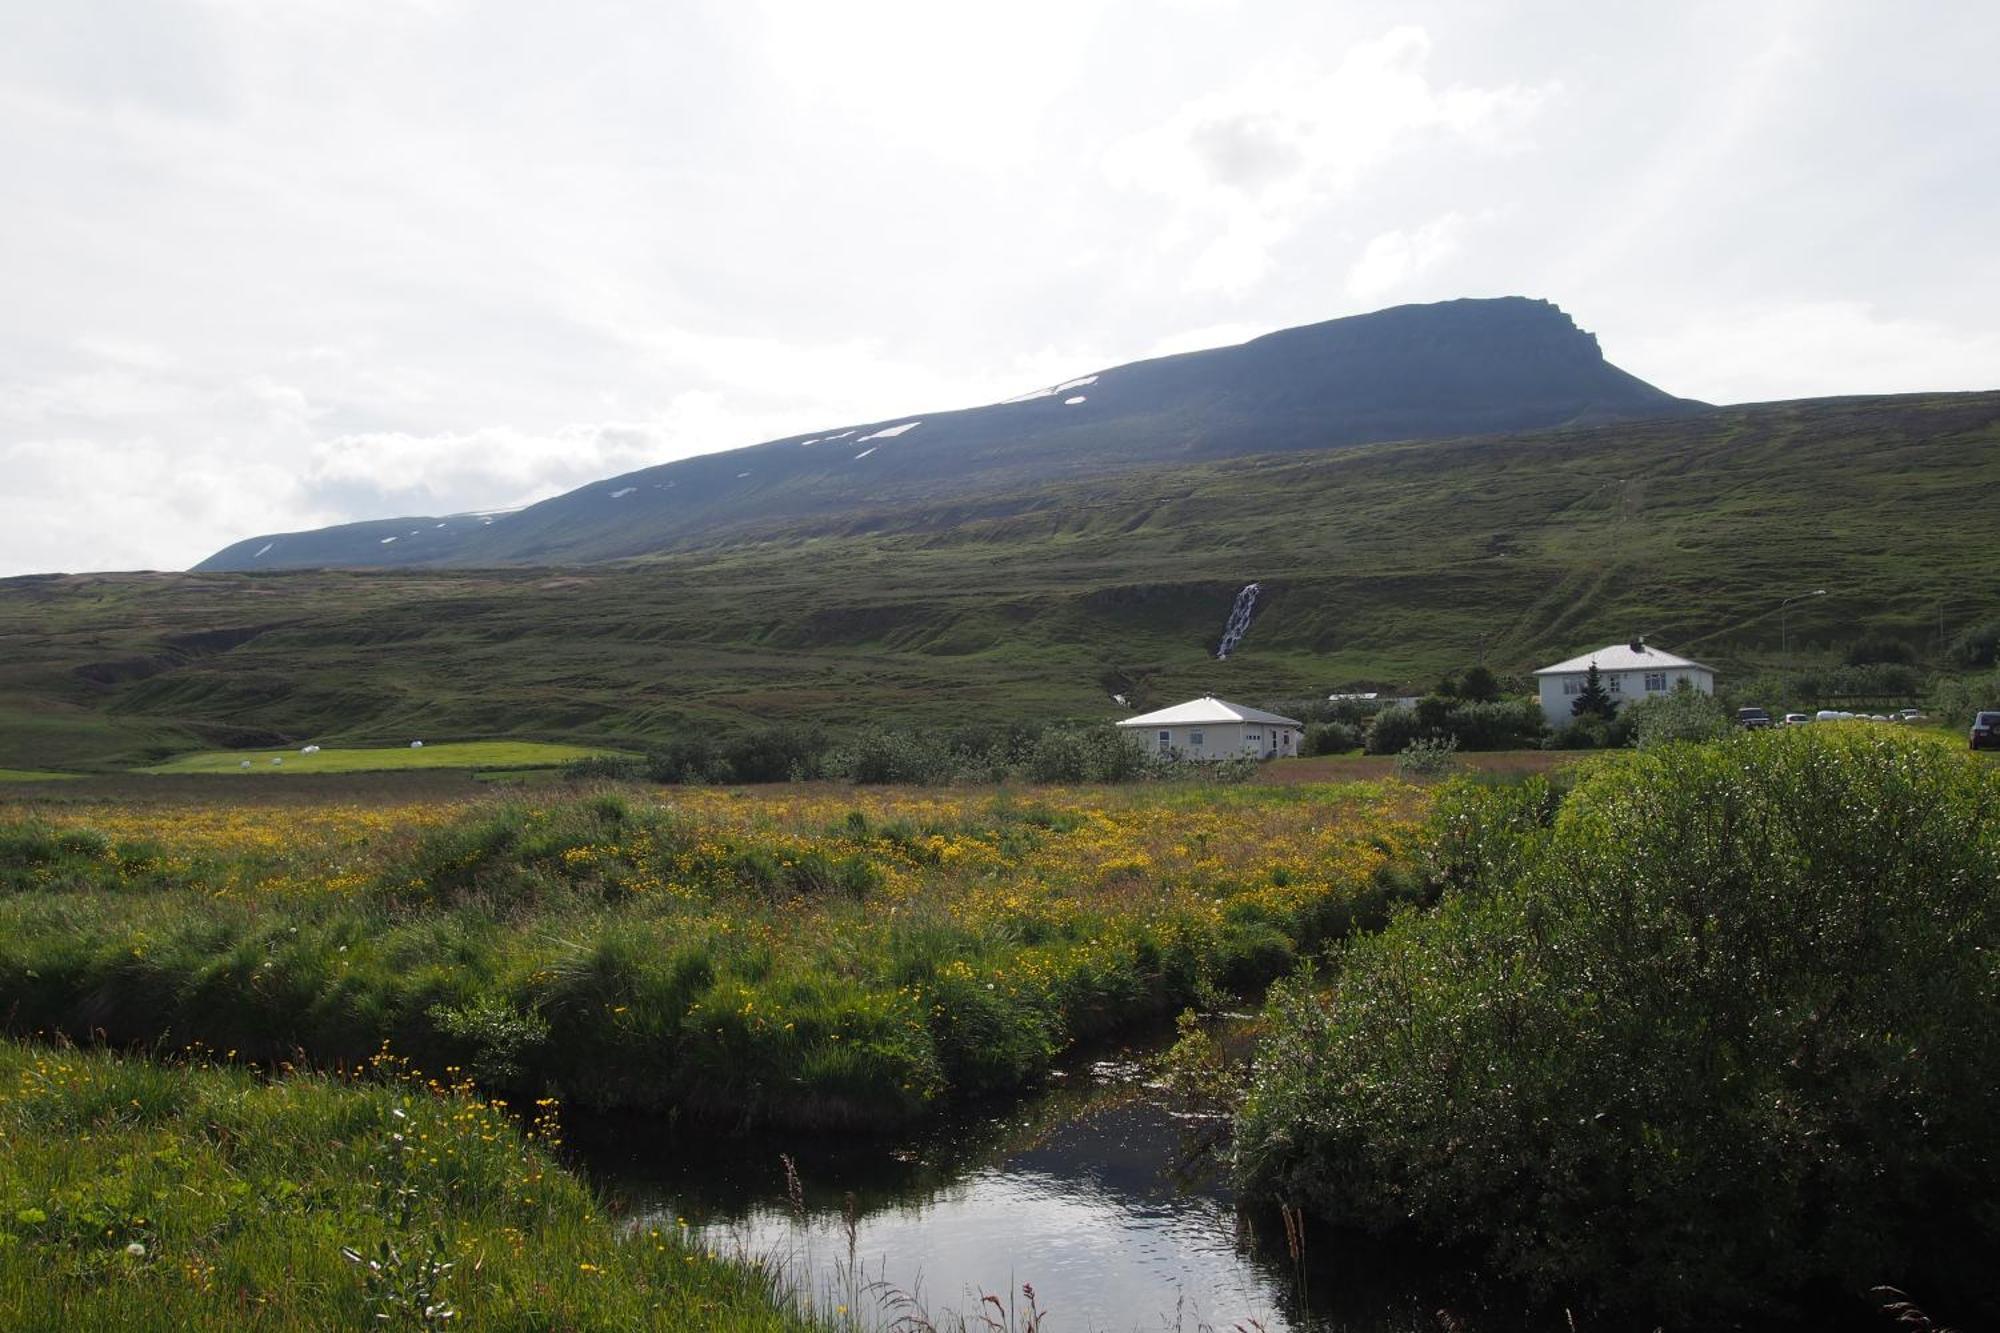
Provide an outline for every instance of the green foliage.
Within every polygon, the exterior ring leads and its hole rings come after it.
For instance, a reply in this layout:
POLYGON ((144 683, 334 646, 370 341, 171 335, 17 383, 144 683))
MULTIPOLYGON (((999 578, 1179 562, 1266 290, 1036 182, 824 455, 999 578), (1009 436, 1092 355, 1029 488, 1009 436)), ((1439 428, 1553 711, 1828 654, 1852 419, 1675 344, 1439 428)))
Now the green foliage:
POLYGON ((809 1328, 762 1270, 695 1253, 672 1228, 635 1231, 621 1226, 553 1154, 553 1122, 544 1118, 525 1132, 504 1112, 467 1092, 400 1076, 340 1080, 303 1073, 267 1079, 242 1068, 177 1061, 151 1062, 68 1048, 0 1043, 0 1135, 7 1169, 0 1171, 0 1326, 15 1329, 122 1329, 137 1333, 438 1326, 446 1309, 469 1328, 698 1328, 729 1332, 809 1328))
POLYGON ((1917 655, 1906 641, 1886 632, 1870 631, 1852 642, 1843 657, 1847 666, 1862 666, 1876 664, 1913 665, 1917 655))
POLYGON ((1590 717, 1608 721, 1616 715, 1617 701, 1613 700, 1603 683, 1601 673, 1593 660, 1588 666, 1582 690, 1572 702, 1571 710, 1573 716, 1580 719, 1590 717))
POLYGON ((1532 700, 1484 702, 1435 695, 1423 697, 1414 708, 1385 708, 1376 714, 1367 732, 1366 749, 1371 754, 1400 754, 1417 740, 1452 740, 1458 749, 1469 751, 1532 748, 1540 743, 1546 729, 1540 705, 1532 700))
POLYGON ((1620 720, 1630 731, 1638 748, 1649 749, 1670 743, 1711 741, 1727 736, 1733 728, 1733 718, 1727 707, 1713 697, 1684 684, 1669 693, 1649 696, 1629 704, 1621 713, 1620 720))
POLYGON ((1458 698, 1477 703, 1496 703, 1502 698, 1502 688, 1495 674, 1485 664, 1478 664, 1468 669, 1458 685, 1458 698))
POLYGON ((1934 682, 1931 693, 1934 711, 1947 727, 1966 728, 1979 711, 2000 709, 2000 672, 1981 677, 1941 678, 1934 682))
POLYGON ((1346 754, 1363 748, 1366 737, 1362 727, 1352 722, 1342 721, 1313 722, 1306 727, 1301 749, 1305 756, 1314 756, 1346 754))
POLYGON ((1145 751, 1113 728, 1099 726, 1090 728, 1045 728, 1036 736, 1026 756, 1025 775, 1033 781, 1044 783, 1108 782, 1130 781, 1145 776, 1152 761, 1145 751))
POLYGON ((1915 699, 1922 689, 1922 678, 1913 667, 1896 663, 1877 663, 1865 665, 1807 669, 1790 675, 1786 681, 1786 694, 1809 705, 1834 704, 1846 699, 1915 699))
MULTIPOLYGON (((261 1060, 354 1065, 388 1043, 429 1069, 459 1068, 492 1090, 556 1093, 589 1106, 678 1110, 728 1121, 878 1127, 912 1120, 949 1099, 1020 1086, 1076 1039, 1281 974, 1298 953, 1381 917, 1387 891, 1351 865, 1216 868, 1204 833, 1187 854, 1100 865, 1118 846, 1143 847, 1187 813, 1207 829, 1231 809, 1289 837, 1293 815, 1319 826, 1329 794, 1298 806, 1289 791, 1204 785, 1112 794, 1110 809, 1046 799, 967 804, 925 794, 916 817, 834 809, 793 832, 751 828, 683 813, 704 797, 726 809, 747 797, 674 793, 680 812, 608 794, 538 806, 490 801, 414 829, 365 824, 372 847, 344 846, 315 864, 282 847, 203 861, 40 821, 0 824, 0 1006, 15 1029, 143 1044, 168 1033, 261 1060), (338 885, 311 882, 337 865, 338 885)), ((1284 848, 1260 836, 1230 856, 1282 857, 1284 848)), ((1255 765, 1213 765, 1210 783, 1255 765)))
POLYGON ((1238 1132, 1239 1165, 1247 1186, 1343 1222, 1481 1244, 1495 1266, 1550 1291, 1699 1322, 1703 1311, 1757 1309, 1819 1284, 1860 1288, 1886 1281, 1993 1304, 1993 1291, 1966 1296, 2000 1237, 1990 1201, 2000 1186, 2000 1001, 1991 960, 2000 948, 2000 774, 1939 740, 1882 728, 1797 728, 1623 755, 1590 769, 1545 831, 1520 807, 1471 816, 1449 857, 1451 887, 1434 911, 1350 944, 1336 972, 1281 987, 1238 1132))
POLYGON ((1437 777, 1453 772, 1460 766, 1456 737, 1420 738, 1412 742, 1394 758, 1397 773, 1409 776, 1437 777))
POLYGON ((1948 651, 1948 657, 1953 665, 1966 670, 1984 670, 2000 665, 2000 620, 1992 620, 1971 627, 1954 638, 1948 651))

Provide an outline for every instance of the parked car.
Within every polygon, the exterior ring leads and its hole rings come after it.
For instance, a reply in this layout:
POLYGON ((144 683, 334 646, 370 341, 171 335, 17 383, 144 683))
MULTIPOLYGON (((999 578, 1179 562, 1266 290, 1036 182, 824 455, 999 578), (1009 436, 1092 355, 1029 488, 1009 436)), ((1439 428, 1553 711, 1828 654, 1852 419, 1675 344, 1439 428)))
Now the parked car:
POLYGON ((2000 710, 1977 712, 1971 727, 1969 740, 1971 750, 1990 749, 2000 749, 2000 710))
POLYGON ((1736 721, 1739 726, 1750 729, 1759 729, 1768 728, 1773 725, 1771 717, 1766 710, 1760 707, 1744 707, 1737 710, 1736 721))
POLYGON ((1786 726, 1808 724, 1813 720, 1810 716, 1804 713, 1786 713, 1782 720, 1782 724, 1786 726))
POLYGON ((1893 715, 1892 720, 1908 723, 1913 723, 1926 720, 1926 715, 1916 708, 1903 708, 1893 715))

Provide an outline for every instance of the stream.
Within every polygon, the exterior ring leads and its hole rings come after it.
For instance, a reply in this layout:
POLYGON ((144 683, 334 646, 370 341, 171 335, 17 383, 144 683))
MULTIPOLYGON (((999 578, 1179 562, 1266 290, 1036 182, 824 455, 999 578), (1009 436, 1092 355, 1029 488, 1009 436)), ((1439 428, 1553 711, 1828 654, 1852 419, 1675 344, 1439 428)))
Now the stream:
POLYGON ((1417 1257, 1354 1237, 1307 1234, 1296 1262, 1279 1213, 1239 1206, 1223 1169, 1197 1146, 1216 1132, 1211 1123, 1179 1114, 1150 1082, 1149 1061, 1162 1042, 1092 1052, 1061 1067, 1041 1092, 878 1141, 809 1134, 736 1137, 633 1120, 586 1120, 569 1125, 569 1144, 622 1213, 640 1228, 685 1228, 698 1246, 770 1261, 824 1313, 845 1310, 862 1328, 955 1326, 990 1297, 1014 1306, 1009 1328, 1022 1328, 1029 1285, 1048 1332, 1146 1330, 1349 1333, 1439 1333, 1447 1309, 1478 1333, 1541 1327, 1500 1308, 1481 1282, 1429 1252, 1417 1257))

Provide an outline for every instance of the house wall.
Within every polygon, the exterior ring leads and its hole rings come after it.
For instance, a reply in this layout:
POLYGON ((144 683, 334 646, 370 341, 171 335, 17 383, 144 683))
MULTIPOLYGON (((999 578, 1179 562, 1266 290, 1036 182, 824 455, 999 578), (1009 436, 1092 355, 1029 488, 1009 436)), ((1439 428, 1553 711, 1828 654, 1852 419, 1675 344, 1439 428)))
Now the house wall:
POLYGON ((1166 753, 1192 759, 1216 760, 1248 754, 1257 757, 1285 757, 1299 755, 1303 729, 1253 723, 1222 723, 1197 726, 1179 725, 1165 727, 1125 728, 1148 754, 1166 753))
MULTIPOLYGON (((1600 671, 1600 677, 1613 700, 1621 705, 1637 699, 1669 693, 1685 677, 1698 692, 1713 695, 1714 677, 1711 671, 1697 666, 1654 670, 1600 671)), ((1551 727, 1566 725, 1574 719, 1573 706, 1587 676, 1587 671, 1539 677, 1540 702, 1546 719, 1551 727)))

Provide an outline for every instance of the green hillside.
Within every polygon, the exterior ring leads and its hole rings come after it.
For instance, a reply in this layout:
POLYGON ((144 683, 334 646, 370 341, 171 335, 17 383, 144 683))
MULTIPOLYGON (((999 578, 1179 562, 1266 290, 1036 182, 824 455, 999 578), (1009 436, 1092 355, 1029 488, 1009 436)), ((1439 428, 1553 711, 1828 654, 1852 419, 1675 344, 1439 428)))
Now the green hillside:
POLYGON ((1346 686, 1415 684, 1476 659, 1515 673, 1634 632, 1737 673, 1779 660, 1779 600, 1812 587, 1830 592, 1790 610, 1793 656, 1810 661, 1871 628, 1902 636, 1928 660, 1942 603, 1948 629, 2000 615, 1991 496, 2000 492, 2000 393, 1809 401, 1532 434, 1292 452, 978 494, 950 503, 769 521, 714 547, 619 565, 542 569, 36 576, 0 584, 0 765, 25 768, 126 765, 189 749, 320 741, 333 745, 512 737, 631 746, 686 730, 809 717, 837 728, 875 721, 927 724, 1115 715, 1111 692, 1154 703, 1206 690, 1255 702, 1346 686), (1226 663, 1210 657, 1233 594, 1254 579, 1264 591, 1244 646, 1226 663))

